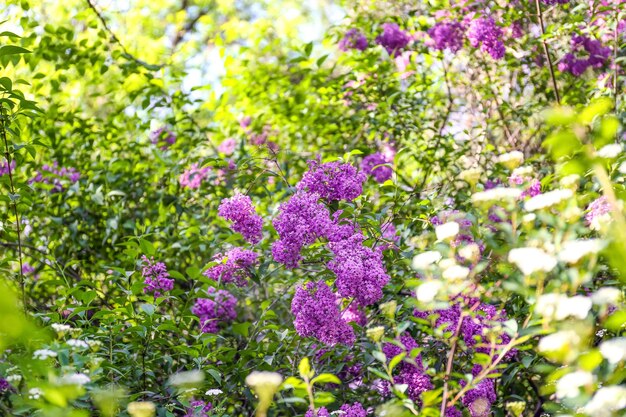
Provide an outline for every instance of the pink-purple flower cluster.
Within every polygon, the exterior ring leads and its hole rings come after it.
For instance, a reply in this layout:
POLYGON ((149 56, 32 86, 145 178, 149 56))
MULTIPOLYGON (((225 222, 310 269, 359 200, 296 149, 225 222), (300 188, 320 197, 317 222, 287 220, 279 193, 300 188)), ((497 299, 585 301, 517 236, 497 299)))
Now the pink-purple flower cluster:
POLYGON ((249 196, 237 193, 232 198, 223 199, 218 209, 218 215, 232 222, 232 229, 236 232, 242 234, 246 241, 253 244, 258 243, 262 237, 262 220, 261 216, 257 214, 249 196))
POLYGON ((192 400, 190 403, 190 407, 188 408, 186 413, 183 417, 209 417, 209 412, 213 409, 212 403, 199 400, 192 400))
MULTIPOLYGON (((333 414, 339 414, 344 417, 366 417, 367 412, 360 403, 356 402, 351 405, 349 404, 343 404, 340 408, 341 413, 337 412, 333 412, 333 414)), ((324 407, 320 407, 316 413, 311 409, 306 412, 305 417, 330 417, 331 415, 328 410, 324 407)))
POLYGON ((347 31, 342 39, 339 43, 339 49, 344 52, 350 49, 355 49, 363 51, 368 47, 368 42, 366 37, 356 28, 352 28, 347 31))
POLYGON ((10 166, 6 161, 1 163, 0 164, 0 176, 7 175, 8 175, 10 171, 12 173, 14 172, 16 167, 16 163, 15 160, 12 160, 10 166))
POLYGON ((219 144, 218 148, 218 151, 226 155, 230 155, 234 152, 237 145, 237 141, 233 138, 227 138, 219 144))
POLYGON ((594 68, 601 68, 609 57, 612 50, 608 47, 604 47, 600 41, 579 35, 574 35, 571 40, 572 51, 564 56, 561 60, 558 65, 559 70, 563 72, 569 72, 576 76, 582 75, 589 67, 594 68))
POLYGON ((237 302, 236 298, 229 292, 225 290, 219 290, 210 286, 207 292, 209 298, 199 298, 192 309, 192 313, 199 317, 201 331, 205 333, 217 333, 220 325, 226 323, 235 319, 237 315, 235 309, 237 302))
POLYGON ((461 23, 454 21, 442 21, 437 23, 431 28, 428 31, 428 35, 430 36, 434 43, 433 47, 438 50, 444 50, 446 49, 454 53, 460 50, 463 45, 465 33, 465 29, 461 23))
POLYGON ((291 310, 294 315, 294 326, 299 335, 303 337, 314 337, 328 345, 344 344, 352 345, 356 339, 353 328, 342 319, 336 300, 336 296, 325 282, 320 281, 316 283, 309 282, 296 290, 291 306, 291 310))
POLYGON ((502 41, 503 33, 502 29, 498 27, 492 17, 481 17, 470 22, 467 34, 467 36, 472 47, 476 48, 480 46, 482 51, 489 53, 494 59, 500 59, 504 57, 505 51, 505 47, 502 41))
POLYGON ((393 170, 390 165, 391 161, 387 156, 380 152, 376 152, 363 158, 361 165, 361 168, 364 173, 371 176, 379 183, 383 183, 392 178, 393 170))
POLYGON ((398 55, 410 42, 411 38, 407 33, 400 29, 396 23, 385 23, 382 25, 383 33, 376 37, 376 41, 379 45, 383 46, 389 55, 394 56, 398 55))
POLYGON ((512 186, 518 186, 523 184, 527 184, 524 190, 520 196, 520 199, 523 199, 527 197, 533 197, 537 195, 541 194, 541 184, 539 180, 523 176, 517 175, 512 175, 509 179, 509 184, 512 186))
POLYGON ((356 167, 348 163, 332 162, 322 164, 319 160, 308 160, 309 169, 303 176, 297 187, 298 190, 302 190, 311 193, 316 193, 322 198, 328 201, 339 200, 351 201, 361 195, 363 184, 366 179, 366 175, 358 171, 356 167))
POLYGON ((161 143, 160 149, 165 150, 176 142, 176 137, 174 133, 165 127, 161 127, 150 133, 150 140, 152 144, 156 145, 161 143))
POLYGON ((214 257, 213 262, 217 262, 217 264, 207 269, 204 273, 205 276, 219 282, 228 283, 232 282, 241 287, 246 286, 250 273, 249 269, 257 262, 258 254, 250 250, 237 247, 228 251, 224 254, 218 254, 214 257))
POLYGON ((597 218, 604 216, 610 213, 611 207, 608 201, 605 196, 601 196, 589 204, 585 218, 586 222, 590 225, 594 223, 597 218))
POLYGON ((53 165, 43 165, 34 178, 29 181, 29 184, 37 183, 50 184, 52 185, 52 193, 62 192, 65 188, 67 182, 72 183, 76 183, 80 178, 80 173, 73 167, 68 168, 64 167, 58 168, 58 162, 54 161, 53 165))
POLYGON ((161 262, 154 262, 154 258, 148 258, 143 254, 142 259, 145 264, 142 269, 142 276, 144 279, 144 293, 148 294, 152 294, 156 297, 161 296, 163 292, 170 291, 173 289, 174 284, 174 280, 171 279, 165 264, 161 262))
POLYGON ((196 189, 200 187, 205 179, 207 178, 210 171, 211 167, 200 168, 198 164, 194 163, 179 176, 179 183, 182 187, 186 187, 192 189, 196 189))

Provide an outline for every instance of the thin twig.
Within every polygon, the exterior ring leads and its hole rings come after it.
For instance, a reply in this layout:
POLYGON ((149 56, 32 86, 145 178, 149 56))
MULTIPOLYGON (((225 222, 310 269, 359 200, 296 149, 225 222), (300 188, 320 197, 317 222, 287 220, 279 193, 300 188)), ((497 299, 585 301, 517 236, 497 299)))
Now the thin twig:
POLYGON ((535 3, 539 22, 542 33, 542 42, 544 51, 548 64, 553 87, 555 94, 557 104, 561 105, 561 102, 556 80, 552 61, 547 43, 545 39, 545 27, 543 17, 539 0, 535 0, 535 3))

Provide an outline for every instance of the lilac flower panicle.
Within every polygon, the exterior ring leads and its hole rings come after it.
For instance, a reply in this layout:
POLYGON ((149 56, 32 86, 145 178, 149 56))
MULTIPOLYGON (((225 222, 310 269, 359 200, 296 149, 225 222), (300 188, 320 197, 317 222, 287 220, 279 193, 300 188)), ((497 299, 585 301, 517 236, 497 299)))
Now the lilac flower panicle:
POLYGON ((342 319, 335 295, 325 282, 321 281, 316 283, 310 282, 304 286, 297 289, 291 304, 291 310, 294 317, 294 326, 299 335, 303 337, 314 337, 328 345, 334 345, 339 344, 352 345, 356 339, 352 327, 342 319))
POLYGON ((587 209, 587 214, 585 215, 585 219, 588 225, 593 225, 596 220, 606 216, 610 215, 611 209, 610 203, 608 201, 605 196, 602 196, 590 203, 587 209))
POLYGON ((558 69, 563 72, 569 72, 575 76, 580 76, 589 68, 600 68, 605 64, 611 53, 610 47, 604 47, 600 41, 586 37, 587 36, 574 35, 571 40, 572 52, 566 54, 561 60, 558 65, 558 69))
POLYGON ((208 414, 212 409, 212 403, 199 400, 192 400, 190 403, 190 407, 188 408, 186 413, 183 417, 207 417, 210 415, 208 414))
POLYGON ((275 241, 272 246, 272 253, 275 261, 285 264, 289 268, 296 268, 301 258, 300 252, 305 245, 309 245, 319 238, 327 235, 332 224, 328 208, 320 202, 317 194, 300 191, 279 206, 279 213, 272 223, 279 236, 279 240, 275 241))
POLYGON ((234 152, 237 145, 237 141, 233 138, 227 138, 219 144, 218 149, 218 151, 225 154, 226 155, 230 155, 234 152))
POLYGON ((413 358, 410 353, 419 346, 416 341, 409 335, 405 333, 399 339, 398 344, 388 342, 383 345, 383 351, 388 362, 398 355, 404 352, 407 355, 405 360, 396 368, 398 375, 394 376, 394 382, 408 385, 407 393, 411 399, 415 401, 419 400, 421 393, 430 390, 434 387, 429 376, 425 372, 420 354, 413 358))
POLYGON ((382 288, 389 282, 390 278, 387 274, 384 266, 381 251, 372 249, 362 244, 365 239, 361 232, 356 232, 350 237, 337 241, 329 242, 329 248, 334 255, 334 259, 328 262, 327 266, 337 277, 335 284, 341 297, 354 298, 356 302, 363 306, 372 304, 382 298, 382 288))
POLYGON ((376 153, 366 156, 363 160, 361 164, 361 168, 364 173, 371 176, 379 183, 383 183, 388 180, 391 179, 393 172, 392 168, 389 165, 390 161, 381 153, 376 153))
POLYGON ((236 298, 229 292, 225 290, 220 290, 210 287, 207 291, 209 298, 201 298, 197 299, 195 304, 192 309, 192 313, 199 317, 201 331, 205 333, 217 333, 219 330, 219 326, 235 319, 237 316, 235 308, 237 303, 236 298))
POLYGON ((394 56, 398 54, 408 45, 411 40, 411 38, 406 32, 402 31, 396 23, 385 23, 382 25, 383 31, 376 39, 377 43, 385 48, 389 55, 394 56))
POLYGON ((439 50, 448 50, 454 53, 459 51, 463 46, 465 31, 463 26, 461 23, 454 21, 444 21, 436 23, 432 28, 428 29, 428 34, 432 39, 434 43, 433 48, 439 50))
POLYGON ((200 187, 205 179, 207 179, 209 173, 211 169, 211 167, 200 168, 197 163, 194 163, 179 176, 179 184, 183 187, 192 189, 196 189, 200 187))
POLYGON ((250 197, 242 194, 235 194, 232 198, 223 199, 218 209, 218 215, 232 222, 232 229, 236 232, 242 234, 245 239, 250 243, 255 244, 261 240, 262 236, 262 220, 261 216, 257 214, 252 204, 250 197))
POLYGON ((343 38, 339 43, 339 49, 344 52, 350 49, 356 49, 360 51, 364 51, 368 46, 368 42, 365 36, 356 28, 353 28, 348 30, 343 38))
MULTIPOLYGON (((471 417, 487 417, 491 415, 491 405, 497 400, 493 379, 486 378, 477 383, 475 387, 466 392, 460 401, 469 409, 471 417)), ((472 373, 477 375, 481 370, 480 366, 476 365, 472 371, 472 373)), ((468 383, 463 379, 460 384, 464 386, 468 383)))
POLYGON ((352 164, 337 162, 322 163, 316 159, 308 161, 309 169, 303 176, 297 187, 298 190, 307 191, 311 193, 316 193, 322 198, 328 201, 339 200, 351 201, 361 195, 362 191, 362 186, 366 179, 366 175, 356 169, 352 164))
POLYGON ((170 278, 170 277, 165 264, 161 262, 154 262, 154 258, 148 259, 144 254, 141 259, 145 264, 142 269, 142 275, 144 279, 144 293, 148 294, 152 294, 156 297, 161 296, 163 292, 172 291, 174 284, 174 280, 170 278))
POLYGON ((355 402, 353 405, 345 404, 340 407, 340 410, 344 412, 343 417, 366 417, 367 412, 359 402, 355 402))
POLYGON ((0 378, 0 394, 1 394, 11 389, 11 385, 10 384, 5 378, 1 377, 0 378))
POLYGON ((305 417, 330 417, 330 413, 328 411, 325 407, 321 407, 317 410, 317 414, 311 409, 310 409, 306 412, 305 417))
POLYGON ((15 171, 16 167, 16 161, 12 160, 10 166, 5 160, 4 162, 0 162, 0 176, 8 175, 10 171, 12 173, 15 171))
POLYGON ((252 251, 237 247, 230 250, 224 254, 217 254, 213 261, 218 263, 204 271, 204 275, 216 281, 220 281, 226 283, 232 282, 241 287, 246 286, 250 274, 249 269, 257 262, 258 254, 252 251))
POLYGON ((51 193, 56 193, 64 191, 68 182, 72 184, 78 182, 80 178, 80 173, 73 167, 68 168, 64 167, 58 168, 58 162, 55 161, 52 165, 46 164, 42 166, 40 171, 38 171, 35 177, 29 180, 29 184, 37 183, 48 184, 52 185, 51 193))
POLYGON ((176 142, 176 138, 175 134, 166 128, 165 127, 161 127, 150 133, 150 139, 151 143, 157 145, 160 141, 162 144, 161 149, 164 150, 176 142))
POLYGON ((494 20, 491 16, 487 18, 483 17, 471 21, 468 29, 467 36, 471 45, 475 48, 480 46, 482 51, 489 53, 494 59, 498 60, 504 57, 505 51, 505 47, 502 41, 503 33, 502 29, 496 25, 494 20))

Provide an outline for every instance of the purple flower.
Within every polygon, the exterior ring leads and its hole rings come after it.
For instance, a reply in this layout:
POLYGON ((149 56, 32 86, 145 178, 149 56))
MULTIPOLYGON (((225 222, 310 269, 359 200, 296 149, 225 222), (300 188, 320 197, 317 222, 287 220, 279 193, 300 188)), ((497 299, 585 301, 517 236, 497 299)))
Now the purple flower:
MULTIPOLYGON (((341 313, 341 318, 347 323, 353 322, 361 326, 365 326, 367 319, 365 313, 360 309, 359 305, 355 302, 351 302, 348 307, 344 309, 341 313)), ((337 297, 338 304, 341 305, 342 297, 337 297)))
POLYGON ((236 139, 232 138, 228 138, 221 142, 219 146, 218 147, 218 151, 225 154, 226 155, 231 155, 234 151, 237 145, 236 139))
POLYGON ((10 171, 12 174, 15 170, 16 166, 16 161, 12 160, 10 166, 6 161, 0 164, 0 176, 8 175, 10 171))
POLYGON ((384 32, 376 38, 376 42, 385 48, 389 55, 395 56, 411 42, 411 37, 406 32, 402 31, 396 23, 384 23, 382 26, 384 32))
POLYGON ((11 389, 11 385, 10 384, 5 378, 1 377, 0 378, 0 394, 1 394, 11 389))
POLYGON ((204 271, 204 275, 216 281, 220 281, 226 283, 233 282, 238 286, 242 287, 247 285, 247 280, 250 275, 249 269, 256 263, 258 256, 255 252, 237 247, 230 250, 223 255, 218 253, 215 257, 213 261, 218 263, 204 271))
POLYGON ((208 413, 212 410, 212 405, 210 402, 206 402, 201 400, 192 400, 190 403, 190 407, 188 408, 186 413, 183 417, 208 417, 208 413))
POLYGON ((36 269, 29 264, 30 263, 24 262, 22 265, 22 273, 23 275, 27 275, 32 274, 35 270, 36 269))
POLYGON ((356 402, 353 405, 345 404, 340 407, 340 410, 344 412, 343 417, 366 417, 367 412, 360 403, 356 402))
MULTIPOLYGON (((466 392, 461 401, 469 409, 471 417, 487 417, 491 415, 491 406, 496 400, 495 386, 493 380, 486 378, 477 383, 475 387, 466 392)), ((472 372, 475 376, 479 374, 481 370, 480 365, 475 365, 472 372)), ((464 386, 468 383, 463 379, 460 384, 464 386)))
POLYGON ((244 129, 248 128, 250 125, 252 120, 250 116, 245 116, 241 118, 239 122, 241 128, 244 129))
POLYGON ((595 229, 597 229, 596 222, 601 218, 610 216, 611 207, 606 197, 602 196, 590 203, 587 209, 587 213, 585 217, 586 222, 595 229))
POLYGON ((162 143, 160 149, 164 150, 175 143, 176 137, 174 133, 164 127, 162 127, 150 133, 150 140, 152 144, 162 143))
POLYGON ((220 290, 210 287, 207 291, 209 298, 199 298, 192 309, 192 313, 199 317, 201 331, 205 333, 217 333, 219 329, 219 325, 234 320, 237 316, 235 308, 237 303, 236 298, 229 292, 225 290, 220 290))
POLYGON ((308 160, 309 169, 303 176, 296 189, 319 194, 320 197, 328 201, 337 200, 342 200, 351 201, 362 194, 362 187, 366 178, 365 174, 358 172, 354 166, 348 163, 332 162, 322 164, 319 160, 308 160))
POLYGON ((343 39, 339 43, 339 49, 342 51, 346 51, 350 49, 355 49, 363 51, 368 47, 368 42, 365 36, 356 28, 352 28, 347 31, 343 39))
POLYGON ((310 409, 306 412, 305 417, 330 417, 330 413, 328 411, 325 407, 321 407, 317 410, 317 414, 311 409, 310 409))
POLYGON ((154 262, 154 258, 149 259, 143 254, 142 259, 146 264, 142 269, 142 275, 144 279, 144 293, 148 294, 150 293, 157 297, 161 296, 162 292, 171 291, 174 285, 174 280, 170 278, 165 264, 161 262, 154 262))
POLYGON ((304 286, 297 289, 291 304, 291 310, 294 315, 294 326, 299 335, 303 337, 314 337, 328 345, 344 344, 352 345, 356 339, 352 327, 342 319, 335 295, 325 282, 320 281, 316 283, 310 282, 304 286))
POLYGON ((186 187, 192 189, 196 189, 200 187, 203 181, 207 178, 210 171, 212 167, 199 168, 197 163, 194 163, 179 176, 179 183, 182 187, 186 187))
POLYGON ((272 253, 275 261, 285 264, 289 268, 296 268, 301 258, 300 252, 305 245, 309 245, 319 238, 327 235, 332 225, 328 209, 322 204, 318 202, 319 196, 313 193, 308 193, 300 191, 278 207, 279 215, 274 219, 273 224, 279 236, 279 240, 275 241, 272 246, 272 253))
POLYGON ((250 243, 255 244, 261 240, 262 236, 262 218, 256 213, 249 196, 243 195, 239 193, 228 199, 223 199, 218 209, 218 215, 232 222, 232 229, 236 232, 242 234, 245 239, 250 243))
POLYGON ((365 174, 372 176, 378 183, 383 183, 388 180, 391 179, 393 172, 392 168, 389 165, 390 161, 381 153, 378 152, 373 154, 366 156, 363 160, 361 164, 361 168, 365 174))
POLYGON ((329 248, 334 255, 334 259, 328 262, 327 266, 337 277, 335 284, 341 297, 354 298, 356 302, 363 306, 372 304, 382 298, 382 288, 389 282, 390 278, 387 274, 384 266, 381 251, 372 249, 362 244, 365 239, 361 231, 357 231, 351 236, 329 243, 329 248))
POLYGON ((496 25, 494 19, 490 17, 487 18, 483 17, 474 20, 470 22, 467 35, 471 45, 476 48, 480 46, 482 51, 489 53, 494 59, 500 59, 504 57, 505 51, 505 47, 502 41, 503 33, 502 29, 496 25))
POLYGON ((29 180, 29 184, 37 183, 50 184, 52 185, 51 193, 55 193, 62 192, 66 187, 67 182, 72 183, 76 183, 80 178, 80 174, 74 167, 67 168, 65 167, 59 168, 57 162, 55 161, 52 166, 46 164, 42 166, 41 170, 37 172, 36 176, 33 179, 29 180), (43 173, 47 173, 45 177, 43 173))
POLYGON ((600 41, 588 38, 589 37, 574 35, 571 40, 572 51, 564 56, 558 64, 558 69, 563 72, 569 72, 575 76, 580 76, 590 67, 595 68, 599 68, 603 66, 611 53, 610 47, 604 47, 600 41))
POLYGON ((464 29, 461 23, 454 21, 443 21, 435 24, 432 28, 428 30, 428 34, 434 42, 433 47, 438 50, 443 50, 447 49, 452 52, 457 52, 463 47, 464 35, 464 29))
POLYGON ((570 0, 542 0, 543 3, 548 5, 561 4, 566 4, 570 2, 570 0))

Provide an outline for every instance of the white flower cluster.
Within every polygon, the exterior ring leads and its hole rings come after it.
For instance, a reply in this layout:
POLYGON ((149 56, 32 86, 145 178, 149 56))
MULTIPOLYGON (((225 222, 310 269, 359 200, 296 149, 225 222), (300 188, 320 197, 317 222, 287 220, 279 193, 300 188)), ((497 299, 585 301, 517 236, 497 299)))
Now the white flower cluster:
POLYGON ((574 398, 578 396, 580 392, 580 388, 593 384, 594 380, 594 376, 590 372, 578 370, 565 375, 558 380, 556 384, 556 397, 560 399, 565 398, 574 398))
POLYGON ((68 325, 64 324, 57 323, 53 323, 51 326, 57 333, 62 334, 68 332, 72 330, 72 327, 68 325))
POLYGON ((519 151, 513 151, 501 155, 497 158, 497 162, 505 166, 510 169, 514 169, 523 163, 524 159, 524 154, 519 151))
POLYGON ((557 259, 553 256, 538 248, 530 247, 524 247, 522 248, 516 248, 511 250, 508 255, 508 260, 519 268, 524 275, 528 276, 540 271, 549 272, 557 266, 557 259))
POLYGON ((37 400, 43 395, 43 391, 39 388, 30 388, 28 392, 29 395, 28 396, 29 399, 37 400))
POLYGON ((557 256, 560 261, 572 264, 579 262, 582 258, 592 254, 595 254, 604 248, 604 242, 599 239, 588 239, 586 240, 574 240, 565 242, 557 256))
POLYGON ((33 358, 43 360, 57 356, 56 352, 49 349, 38 349, 40 350, 36 350, 33 354, 33 358))
POLYGON ((78 350, 81 349, 85 349, 89 348, 89 347, 88 343, 82 340, 76 339, 68 339, 66 343, 71 347, 78 350))
POLYGON ((441 252, 435 251, 428 251, 419 254, 414 257, 412 263, 413 268, 419 270, 426 269, 433 264, 439 262, 442 258, 441 252))
POLYGON ((610 364, 615 365, 621 362, 626 360, 626 337, 619 337, 613 339, 602 342, 599 347, 599 350, 602 355, 610 364))
POLYGON ((583 407, 582 411, 590 416, 597 417, 609 417, 613 416, 615 412, 626 408, 626 387, 614 385, 615 386, 608 386, 598 389, 591 400, 583 407))
POLYGON ((517 188, 497 187, 492 189, 475 193, 472 195, 471 200, 473 203, 477 203, 498 202, 508 200, 515 200, 519 198, 522 194, 522 190, 517 188))
POLYGON ((572 197, 574 192, 570 189, 558 189, 537 195, 527 200, 524 205, 525 210, 530 211, 534 211, 554 206, 572 197))
POLYGON ((460 228, 458 223, 453 221, 454 222, 448 222, 444 224, 437 226, 435 229, 436 236, 438 241, 442 241, 451 239, 455 237, 459 232, 460 228))
POLYGON ((612 144, 606 145, 597 151, 597 156, 601 158, 611 159, 616 158, 619 156, 622 151, 622 145, 620 144, 614 144, 616 143, 612 144))
POLYGON ((544 317, 550 319, 563 320, 569 317, 574 317, 582 320, 586 318, 592 306, 592 302, 590 298, 580 295, 569 297, 567 295, 555 293, 541 295, 537 300, 535 307, 535 312, 544 317))
POLYGON ((91 382, 91 379, 86 375, 82 373, 76 373, 72 374, 66 375, 61 378, 61 383, 65 384, 74 385, 79 385, 81 386, 91 382))

